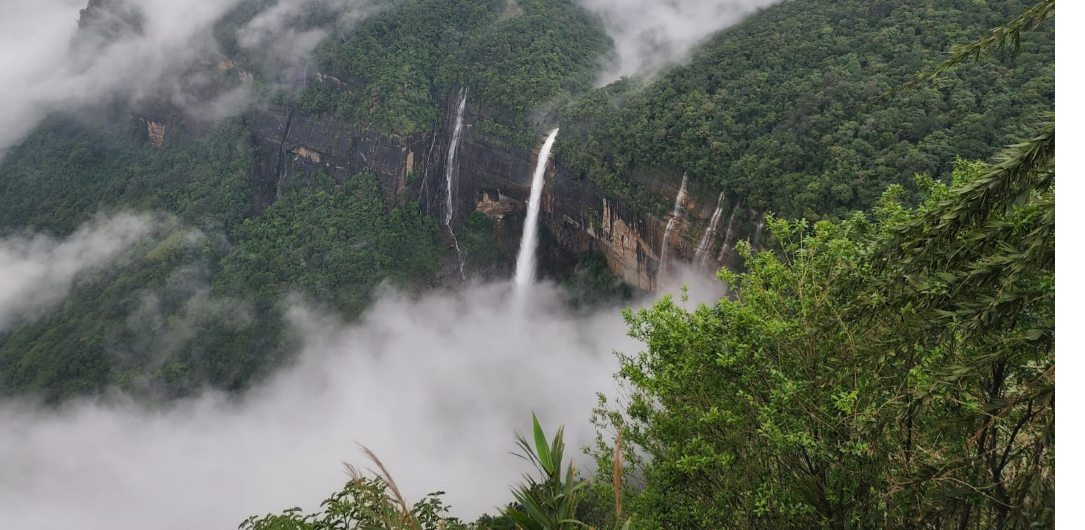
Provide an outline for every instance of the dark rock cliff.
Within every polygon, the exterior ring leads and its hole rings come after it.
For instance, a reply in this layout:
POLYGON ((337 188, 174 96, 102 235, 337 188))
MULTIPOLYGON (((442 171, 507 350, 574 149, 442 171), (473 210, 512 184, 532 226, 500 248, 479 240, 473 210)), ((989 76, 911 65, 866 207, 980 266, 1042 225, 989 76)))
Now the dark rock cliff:
MULTIPOLYGON (((677 217, 672 210, 683 176, 664 172, 637 172, 629 177, 658 203, 672 206, 654 211, 644 211, 604 193, 596 184, 567 167, 558 156, 550 161, 543 196, 541 219, 546 233, 569 258, 588 251, 602 252, 611 270, 638 288, 655 291, 666 285, 682 263, 710 275, 720 266, 735 268, 742 264, 733 247, 738 240, 752 238, 759 215, 727 200, 720 201, 718 192, 690 184, 677 217), (714 230, 709 229, 718 202, 722 208, 714 230), (662 259, 668 260, 667 274, 659 274, 662 259), (673 216, 671 237, 665 238, 666 227, 673 216), (691 264, 702 246, 698 263, 691 264)), ((452 125, 455 95, 451 95, 446 115, 429 132, 406 136, 392 135, 325 115, 313 116, 283 108, 255 108, 244 118, 254 136, 256 156, 252 177, 255 213, 260 213, 275 201, 298 174, 318 170, 341 182, 366 168, 377 175, 385 204, 402 206, 417 200, 422 214, 443 215, 445 206, 445 166, 452 125)), ((539 144, 532 150, 514 148, 489 136, 473 133, 476 122, 489 110, 468 100, 462 141, 456 163, 452 226, 459 227, 471 212, 478 211, 497 221, 499 239, 518 238, 532 175, 544 134, 540 132, 539 144)), ((502 247, 515 248, 516 241, 498 241, 502 247)), ((154 142, 154 127, 148 127, 148 134, 154 142)))
POLYGON ((253 133, 257 151, 253 180, 255 191, 255 210, 260 212, 281 196, 282 192, 290 184, 291 174, 299 169, 324 172, 341 183, 365 168, 373 171, 379 178, 383 198, 387 204, 395 204, 407 187, 407 176, 425 164, 421 158, 425 155, 422 136, 406 137, 386 134, 369 128, 357 127, 327 115, 312 117, 296 111, 277 108, 258 108, 252 112, 247 121, 253 133))

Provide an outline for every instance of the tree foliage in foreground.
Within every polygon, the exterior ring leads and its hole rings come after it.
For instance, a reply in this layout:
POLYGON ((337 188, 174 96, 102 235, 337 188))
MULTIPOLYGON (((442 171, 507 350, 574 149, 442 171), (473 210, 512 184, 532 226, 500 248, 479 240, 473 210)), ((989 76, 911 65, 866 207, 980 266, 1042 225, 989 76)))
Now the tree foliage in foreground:
POLYGON ((447 515, 449 507, 444 504, 441 498, 444 492, 431 493, 412 505, 406 501, 389 472, 373 452, 363 446, 362 451, 380 469, 371 478, 349 463, 345 465, 350 478, 343 488, 321 503, 321 512, 305 514, 301 508, 293 508, 276 515, 271 513, 263 517, 253 516, 240 523, 239 530, 454 530, 467 530, 466 526, 457 519, 447 515))
MULTIPOLYGON (((625 451, 634 464, 615 479, 635 478, 645 486, 631 499, 635 520, 641 528, 1046 528, 1054 526, 1054 310, 1054 122, 1042 126, 1032 139, 1009 148, 991 165, 957 161, 951 186, 920 175, 916 180, 926 199, 913 211, 900 205, 901 186, 890 186, 869 218, 858 213, 840 224, 770 221, 779 251, 754 254, 742 248, 750 270, 740 275, 721 270, 720 277, 737 287, 737 297, 690 311, 668 298, 645 311, 625 313, 633 335, 648 345, 639 355, 621 356, 620 378, 630 392, 616 407, 603 401, 595 417, 601 427, 618 431, 630 444, 625 451)), ((955 54, 947 63, 1013 42, 1021 28, 1035 27, 1035 17, 1023 16, 955 54)), ((1029 13, 1050 13, 1054 1, 1045 0, 1029 13)), ((606 461, 614 451, 600 440, 597 455, 606 461)))
POLYGON ((484 515, 469 526, 448 515, 449 508, 441 500, 442 492, 431 493, 413 505, 406 501, 388 471, 373 452, 363 446, 362 450, 377 467, 373 477, 367 476, 351 464, 345 465, 350 479, 345 486, 322 503, 320 512, 306 514, 299 508, 292 508, 277 515, 253 516, 243 521, 238 530, 421 530, 568 530, 587 527, 578 517, 578 509, 585 494, 589 494, 592 485, 580 477, 571 459, 563 474, 564 450, 563 426, 549 441, 533 413, 533 437, 531 442, 517 432, 516 439, 521 452, 518 456, 533 464, 540 478, 525 474, 523 482, 512 489, 514 500, 498 517, 484 515))
POLYGON ((688 65, 678 66, 642 88, 631 81, 616 83, 577 98, 559 112, 563 130, 557 148, 563 162, 625 200, 665 212, 670 204, 653 205, 631 177, 641 172, 689 176, 690 180, 727 193, 727 197, 757 210, 766 209, 790 219, 845 218, 849 211, 871 209, 888 185, 902 184, 908 205, 920 202, 909 177, 917 172, 948 181, 956 158, 987 160, 1002 147, 1028 134, 1054 103, 1054 24, 1022 36, 1052 11, 1028 11, 1036 0, 917 0, 885 1, 857 0, 796 0, 781 3, 714 35, 698 48, 688 65), (955 45, 981 38, 990 29, 1024 12, 1032 13, 1017 30, 993 35, 987 40, 1008 38, 1007 52, 981 63, 965 60, 977 54, 967 54, 953 69, 936 69, 955 45), (903 87, 920 72, 938 73, 938 78, 872 106, 868 102, 893 87, 903 87))
POLYGON ((651 460, 637 467, 636 477, 647 485, 631 501, 637 528, 1021 528, 1054 523, 1054 257, 1052 190, 1033 187, 1023 204, 995 209, 982 223, 961 230, 920 260, 881 257, 910 250, 918 222, 943 217, 947 204, 970 204, 967 191, 988 173, 982 165, 960 163, 953 189, 925 180, 930 197, 920 211, 907 211, 894 201, 899 188, 888 191, 873 223, 859 215, 840 224, 819 223, 809 231, 802 222, 772 221, 781 252, 745 253, 751 269, 742 275, 720 274, 737 287, 737 299, 689 310, 669 299, 627 317, 633 336, 647 343, 647 351, 623 357, 620 375, 630 394, 616 409, 605 403, 596 418, 604 428, 616 429, 651 460))

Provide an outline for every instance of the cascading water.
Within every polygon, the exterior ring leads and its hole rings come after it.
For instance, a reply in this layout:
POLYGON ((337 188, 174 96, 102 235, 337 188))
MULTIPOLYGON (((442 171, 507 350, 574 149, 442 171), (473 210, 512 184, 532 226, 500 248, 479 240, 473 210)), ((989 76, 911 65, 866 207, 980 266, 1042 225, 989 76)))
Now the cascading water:
POLYGON ((751 241, 751 250, 755 250, 759 247, 760 243, 760 239, 763 229, 765 225, 765 220, 764 215, 762 215, 756 225, 755 233, 751 241))
MULTIPOLYGON (((740 203, 736 203, 729 218, 724 238, 724 242, 717 258, 717 261, 722 265, 727 254, 730 250, 734 235, 733 228, 733 224, 736 212, 740 209, 741 205, 740 203)), ((730 296, 731 290, 729 282, 724 282, 724 296, 730 296)))
POLYGON ((683 174, 680 188, 676 197, 674 209, 671 217, 666 226, 662 243, 662 247, 660 253, 660 265, 656 281, 657 287, 664 277, 667 263, 667 251, 669 248, 669 240, 672 233, 682 212, 682 206, 686 197, 687 175, 683 174))
POLYGON ((514 280, 516 287, 521 288, 529 285, 535 280, 536 272, 537 224, 546 169, 551 150, 560 129, 555 128, 549 134, 539 153, 536 167, 533 176, 528 206, 516 268, 514 280))
POLYGON ((733 225, 735 214, 740 209, 740 204, 736 204, 729 218, 725 234, 723 246, 716 260, 722 263, 727 253, 731 248, 731 244, 733 240, 733 225))
POLYGON ((430 212, 427 191, 429 184, 429 176, 433 150, 436 144, 438 125, 437 119, 435 118, 430 148, 426 151, 425 168, 419 192, 418 201, 423 214, 430 212))
POLYGON ((694 257, 694 262, 699 268, 703 269, 707 262, 709 253, 713 244, 717 230, 719 219, 721 218, 723 202, 726 196, 721 192, 718 199, 716 208, 712 216, 708 227, 702 237, 697 247, 694 257))
POLYGON ((466 282, 466 278, 464 270, 464 258, 451 224, 454 212, 454 189, 456 173, 455 161, 462 134, 464 113, 466 101, 466 90, 461 90, 456 109, 456 113, 451 140, 449 146, 446 163, 445 173, 446 187, 446 198, 444 223, 449 233, 458 256, 461 281, 466 282))

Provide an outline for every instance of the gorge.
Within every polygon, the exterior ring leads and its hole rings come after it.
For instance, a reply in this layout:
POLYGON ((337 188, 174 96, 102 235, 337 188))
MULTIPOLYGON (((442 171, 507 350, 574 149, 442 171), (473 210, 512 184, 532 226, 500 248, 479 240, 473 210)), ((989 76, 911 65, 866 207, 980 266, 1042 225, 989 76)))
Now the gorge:
POLYGON ((661 529, 1048 528, 1054 513, 1054 23, 1054 0, 643 0, 12 0, 0 20, 10 82, 0 90, 0 191, 0 511, 13 526, 32 528, 239 528, 243 530, 499 530, 560 527, 661 529))

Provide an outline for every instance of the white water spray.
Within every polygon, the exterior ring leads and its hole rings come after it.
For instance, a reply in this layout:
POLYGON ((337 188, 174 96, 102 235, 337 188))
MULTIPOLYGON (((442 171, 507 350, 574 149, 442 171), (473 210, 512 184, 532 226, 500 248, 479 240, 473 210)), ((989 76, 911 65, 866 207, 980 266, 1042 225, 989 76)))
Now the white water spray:
POLYGON ((751 241, 751 250, 755 250, 758 249, 762 232, 765 225, 765 217, 763 213, 759 218, 759 220, 756 224, 755 232, 751 241))
POLYGON ((461 281, 466 282, 466 278, 464 270, 464 258, 451 224, 454 212, 454 203, 453 198, 454 194, 455 164, 456 157, 462 134, 464 113, 466 101, 466 90, 461 90, 457 105, 453 131, 447 155, 445 177, 446 175, 446 199, 444 223, 449 233, 458 256, 461 281))
POLYGON ((721 216, 723 203, 725 196, 723 192, 721 192, 718 199, 716 208, 712 216, 708 227, 702 237, 699 243, 694 256, 694 262, 699 268, 703 269, 707 262, 709 253, 714 242, 719 220, 721 216))
POLYGON ((667 263, 667 252, 669 248, 669 240, 672 233, 682 212, 682 206, 685 200, 687 193, 687 175, 683 174, 680 188, 676 197, 674 209, 671 217, 666 226, 662 243, 662 247, 660 253, 660 265, 656 282, 658 287, 664 276, 667 263))
POLYGON ((535 279, 536 269, 537 229, 542 190, 544 186, 545 173, 551 150, 560 129, 555 128, 549 134, 539 153, 536 167, 533 176, 528 206, 514 279, 516 287, 521 288, 531 284, 535 279))

